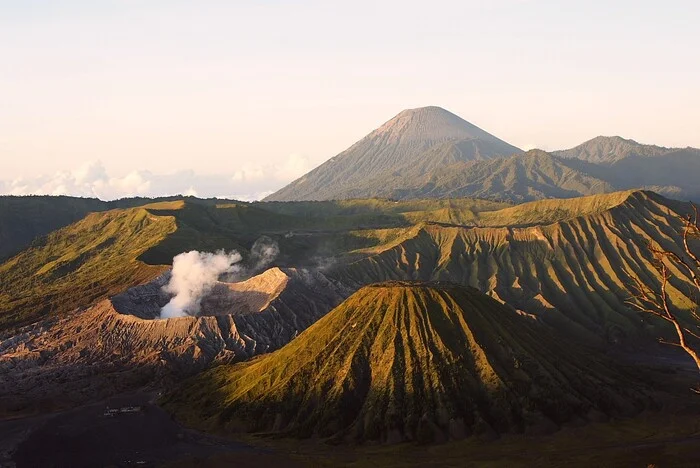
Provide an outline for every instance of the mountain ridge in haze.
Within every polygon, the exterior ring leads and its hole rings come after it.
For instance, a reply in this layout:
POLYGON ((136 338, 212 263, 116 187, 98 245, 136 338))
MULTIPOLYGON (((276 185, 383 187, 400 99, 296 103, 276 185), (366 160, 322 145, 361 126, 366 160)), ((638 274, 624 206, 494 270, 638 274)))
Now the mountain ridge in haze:
POLYGON ((700 150, 692 148, 669 148, 643 144, 617 136, 609 137, 599 136, 571 149, 551 152, 533 150, 525 153, 444 109, 433 106, 403 111, 340 154, 265 199, 272 201, 334 200, 377 197, 395 199, 474 197, 518 203, 548 198, 568 198, 629 189, 653 190, 670 197, 700 201, 700 150))
POLYGON ((618 136, 598 136, 571 149, 554 151, 551 153, 566 158, 574 158, 593 163, 599 163, 610 164, 631 156, 646 157, 654 157, 670 153, 679 149, 677 148, 669 148, 653 145, 641 144, 634 140, 625 138, 618 136))
POLYGON ((432 156, 424 153, 437 145, 455 146, 456 150, 451 156, 454 160, 467 161, 482 160, 522 152, 518 148, 509 144, 448 111, 436 106, 419 108, 404 110, 341 153, 322 164, 318 167, 265 199, 271 201, 329 199, 341 190, 349 190, 370 180, 380 184, 381 178, 420 167, 423 173, 441 165, 443 161, 442 154, 432 156))

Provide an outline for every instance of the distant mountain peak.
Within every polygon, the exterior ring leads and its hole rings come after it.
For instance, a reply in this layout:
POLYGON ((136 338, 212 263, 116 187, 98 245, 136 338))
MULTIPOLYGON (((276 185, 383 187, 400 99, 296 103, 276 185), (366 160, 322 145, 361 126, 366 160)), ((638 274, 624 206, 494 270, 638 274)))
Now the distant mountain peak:
POLYGON ((434 113, 444 113, 457 116, 456 115, 439 106, 423 106, 425 107, 410 108, 402 110, 398 115, 409 114, 434 113))
POLYGON ((478 138, 490 141, 498 139, 457 115, 438 106, 428 106, 419 108, 405 109, 384 124, 368 136, 391 134, 397 138, 406 141, 424 141, 430 143, 461 140, 478 138))
POLYGON ((279 201, 296 200, 314 200, 367 197, 383 185, 387 178, 400 174, 413 179, 449 162, 460 161, 464 162, 508 156, 522 151, 437 105, 404 110, 364 137, 349 148, 266 199, 279 201), (460 145, 458 149, 449 148, 450 145, 460 145))

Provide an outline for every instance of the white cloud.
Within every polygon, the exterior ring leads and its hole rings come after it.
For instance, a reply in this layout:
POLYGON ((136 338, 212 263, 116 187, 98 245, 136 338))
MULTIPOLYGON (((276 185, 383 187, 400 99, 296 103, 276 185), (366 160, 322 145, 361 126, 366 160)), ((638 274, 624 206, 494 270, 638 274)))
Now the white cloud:
POLYGON ((549 151, 549 147, 546 145, 537 144, 533 143, 526 143, 528 144, 523 144, 519 146, 522 150, 527 151, 529 151, 535 149, 539 149, 545 151, 549 151))
POLYGON ((61 171, 51 175, 39 175, 30 178, 22 177, 11 180, 0 180, 0 194, 21 195, 39 194, 50 195, 66 195, 99 198, 105 200, 137 196, 162 196, 179 194, 204 197, 231 198, 248 201, 258 200, 272 193, 311 169, 311 164, 308 158, 302 155, 292 154, 279 164, 256 164, 250 163, 222 171, 218 174, 204 175, 197 174, 193 171, 184 171, 168 174, 155 174, 149 171, 136 170, 120 176, 111 176, 100 161, 92 161, 72 170, 61 171))
POLYGON ((256 164, 246 163, 233 173, 232 180, 236 182, 245 181, 257 181, 270 179, 282 182, 289 182, 299 177, 309 171, 312 167, 308 157, 297 154, 291 154, 283 162, 276 164, 256 164))
POLYGON ((311 163, 308 157, 298 154, 291 154, 283 164, 277 167, 275 175, 279 180, 293 180, 307 173, 312 167, 311 163))

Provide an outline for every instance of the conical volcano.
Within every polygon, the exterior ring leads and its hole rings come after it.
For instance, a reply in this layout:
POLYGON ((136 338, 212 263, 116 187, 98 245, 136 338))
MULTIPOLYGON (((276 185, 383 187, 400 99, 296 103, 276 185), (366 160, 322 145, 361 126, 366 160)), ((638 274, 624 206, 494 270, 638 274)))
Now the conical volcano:
POLYGON ((554 339, 535 319, 523 316, 474 289, 450 284, 393 282, 364 287, 282 349, 274 353, 244 363, 212 369, 186 383, 184 387, 167 398, 166 406, 187 422, 233 431, 271 431, 299 437, 318 437, 339 440, 398 442, 408 440, 427 442, 509 432, 550 431, 571 420, 583 421, 606 414, 632 414, 649 403, 649 398, 632 377, 570 345, 554 339))
POLYGON ((503 141, 441 107, 432 106, 403 111, 346 150, 270 196, 265 200, 274 201, 340 199, 372 196, 387 178, 399 175, 416 178, 448 163, 480 160, 520 153, 519 149, 503 141))

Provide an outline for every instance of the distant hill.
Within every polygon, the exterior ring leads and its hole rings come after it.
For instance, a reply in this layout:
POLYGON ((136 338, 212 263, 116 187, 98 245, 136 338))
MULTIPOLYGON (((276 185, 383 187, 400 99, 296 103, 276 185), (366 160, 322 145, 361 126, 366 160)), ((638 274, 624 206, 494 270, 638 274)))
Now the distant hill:
POLYGON ((584 160, 572 159, 568 160, 567 164, 574 169, 605 181, 608 185, 621 189, 641 188, 655 191, 669 197, 700 202, 700 149, 688 148, 684 149, 673 149, 653 157, 631 154, 627 156, 605 164, 593 164, 584 160))
POLYGON ((82 218, 89 212, 108 210, 109 204, 97 199, 69 197, 62 196, 58 197, 40 196, 22 197, 0 196, 0 261, 13 255, 28 245, 33 239, 65 226, 82 218))
MULTIPOLYGON (((129 208, 160 201, 174 200, 184 198, 179 196, 160 197, 151 199, 140 197, 125 198, 108 202, 93 198, 36 195, 28 196, 0 196, 0 262, 25 249, 35 239, 79 220, 91 212, 99 212, 119 208, 129 208)), ((205 205, 211 205, 226 201, 213 199, 195 199, 189 196, 188 200, 205 205)))
POLYGON ((574 418, 580 421, 596 418, 595 414, 629 415, 641 410, 650 401, 646 391, 630 375, 566 342, 558 340, 533 319, 521 315, 472 288, 448 284, 391 282, 362 288, 280 351, 234 366, 219 366, 194 378, 165 398, 165 406, 184 422, 220 430, 270 432, 299 437, 316 437, 338 441, 377 441, 393 443, 409 440, 425 443, 476 436, 492 437, 505 432, 547 433, 574 418))
POLYGON ((566 150, 555 151, 553 154, 566 158, 574 158, 583 160, 592 163, 599 163, 610 164, 629 157, 640 157, 645 158, 663 155, 675 151, 676 149, 650 145, 641 144, 633 140, 615 136, 608 137, 604 136, 599 136, 573 148, 566 150))
POLYGON ((409 171, 423 174, 450 163, 481 160, 511 155, 522 151, 459 117, 439 107, 426 107, 403 111, 349 148, 266 199, 270 201, 303 200, 324 200, 338 198, 365 198, 373 196, 371 189, 381 187, 387 177, 401 176, 409 171))
POLYGON ((692 148, 679 149, 645 145, 619 137, 597 137, 574 148, 551 153, 535 150, 525 153, 439 107, 427 107, 404 111, 345 151, 268 197, 267 201, 323 200, 380 197, 399 199, 474 197, 517 203, 549 198, 568 198, 631 189, 654 190, 667 196, 687 200, 700 201, 700 150, 692 148))

